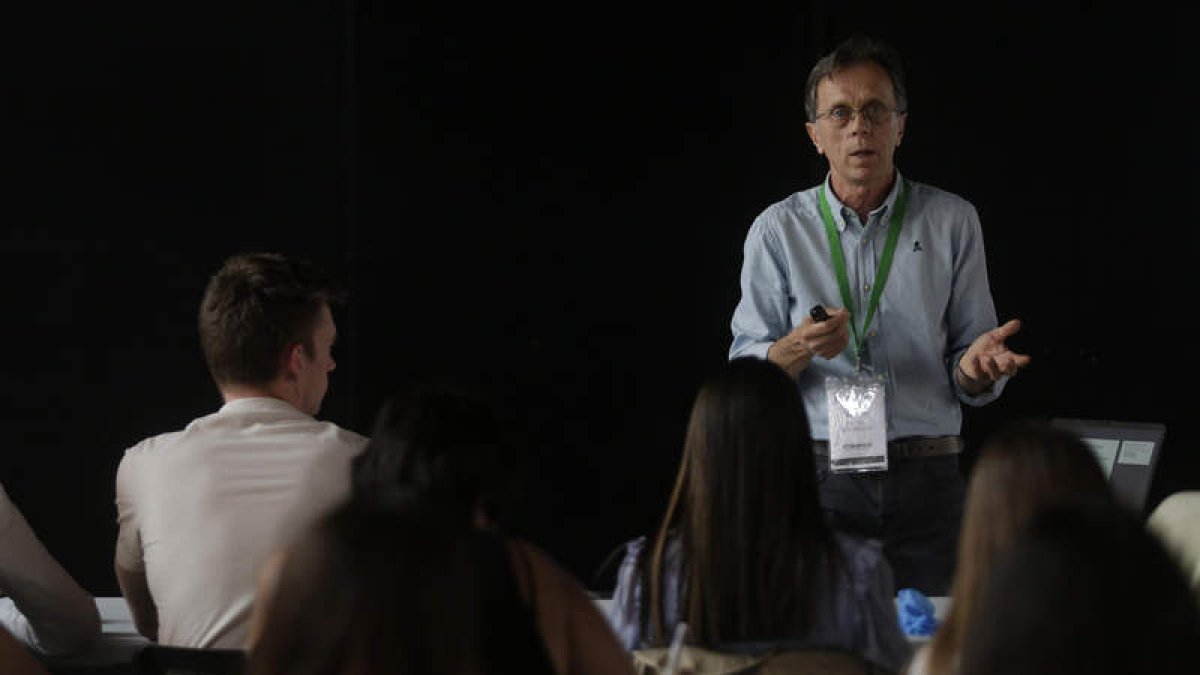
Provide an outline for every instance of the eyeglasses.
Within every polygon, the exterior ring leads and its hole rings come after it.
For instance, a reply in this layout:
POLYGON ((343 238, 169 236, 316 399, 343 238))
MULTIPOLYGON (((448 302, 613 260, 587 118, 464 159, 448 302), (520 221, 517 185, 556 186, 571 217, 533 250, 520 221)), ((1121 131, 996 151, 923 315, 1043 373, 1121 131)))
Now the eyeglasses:
POLYGON ((878 125, 890 120, 890 115, 904 112, 877 102, 871 102, 862 107, 857 109, 847 105, 838 105, 823 113, 816 115, 816 119, 827 118, 834 127, 845 127, 857 115, 862 116, 865 120, 873 125, 878 125))

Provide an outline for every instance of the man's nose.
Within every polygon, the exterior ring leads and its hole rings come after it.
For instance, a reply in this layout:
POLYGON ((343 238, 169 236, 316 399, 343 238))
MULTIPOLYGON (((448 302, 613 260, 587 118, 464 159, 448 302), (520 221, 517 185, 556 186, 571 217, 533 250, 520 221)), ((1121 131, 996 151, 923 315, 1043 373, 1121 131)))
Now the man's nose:
POLYGON ((861 111, 856 110, 852 110, 850 121, 848 125, 851 131, 855 133, 870 131, 873 126, 869 116, 861 111))

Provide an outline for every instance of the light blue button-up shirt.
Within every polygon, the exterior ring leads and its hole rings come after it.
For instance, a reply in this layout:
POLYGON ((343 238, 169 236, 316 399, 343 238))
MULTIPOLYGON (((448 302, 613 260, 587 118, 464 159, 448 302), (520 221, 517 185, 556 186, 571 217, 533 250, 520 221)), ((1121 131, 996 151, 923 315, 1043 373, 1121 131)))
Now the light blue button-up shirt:
MULTIPOLYGON (((884 203, 869 214, 866 223, 837 199, 826 177, 826 195, 840 235, 855 311, 854 319, 864 340, 863 366, 886 377, 887 436, 889 440, 906 437, 955 435, 961 431, 961 402, 981 406, 1000 395, 1007 378, 1000 378, 988 392, 971 397, 958 386, 954 373, 958 360, 976 337, 998 325, 988 281, 983 240, 977 210, 963 198, 934 187, 910 181, 908 204, 890 272, 874 318, 864 335, 861 331, 893 209, 902 181, 900 173, 884 203)), ((844 306, 830 255, 829 241, 819 210, 819 186, 792 195, 768 207, 755 219, 745 240, 741 285, 742 295, 733 315, 730 358, 751 355, 766 359, 768 347, 801 323, 813 305, 844 306)), ((831 360, 815 356, 798 378, 814 439, 828 439, 828 409, 825 390, 826 376, 849 376, 854 370, 853 337, 843 353, 831 360)))

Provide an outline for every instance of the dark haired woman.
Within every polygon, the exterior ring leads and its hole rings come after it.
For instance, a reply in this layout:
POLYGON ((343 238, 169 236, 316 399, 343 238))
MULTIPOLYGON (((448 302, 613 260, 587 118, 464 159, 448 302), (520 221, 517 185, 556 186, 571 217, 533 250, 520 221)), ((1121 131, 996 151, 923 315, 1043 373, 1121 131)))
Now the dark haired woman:
POLYGON ((1111 506, 1115 504, 1113 494, 1092 451, 1080 440, 1068 432, 1037 420, 1020 420, 1001 428, 986 440, 974 465, 965 502, 963 527, 959 542, 957 567, 951 588, 953 600, 949 613, 929 644, 918 651, 909 669, 909 675, 953 675, 958 672, 958 664, 963 645, 968 641, 967 626, 976 618, 981 588, 997 556, 1008 548, 1030 521, 1040 512, 1065 505, 1111 506))
POLYGON ((762 359, 736 358, 702 386, 693 406, 677 481, 656 540, 637 539, 629 545, 619 576, 610 618, 627 649, 665 646, 678 622, 687 621, 691 643, 724 651, 764 651, 771 648, 845 650, 889 671, 898 672, 910 656, 910 646, 900 629, 894 602, 893 576, 878 543, 837 534, 826 525, 818 500, 815 464, 805 410, 794 382, 777 366, 762 359))
POLYGON ((475 394, 447 385, 419 386, 389 400, 378 415, 368 447, 354 461, 352 480, 354 500, 383 500, 404 511, 423 514, 451 532, 478 534, 473 538, 501 543, 500 563, 489 568, 493 574, 510 577, 529 611, 555 674, 632 673, 632 663, 582 585, 541 549, 527 542, 497 534, 497 523, 503 514, 510 491, 516 454, 508 448, 502 428, 490 404, 475 394))
POLYGON ((1177 564, 1135 515, 1119 508, 1075 506, 1046 510, 1035 516, 1010 547, 997 557, 978 598, 978 608, 967 627, 959 671, 965 675, 1124 675, 1132 673, 1153 673, 1157 675, 1189 675, 1200 672, 1200 658, 1195 647, 1200 638, 1200 611, 1177 564))

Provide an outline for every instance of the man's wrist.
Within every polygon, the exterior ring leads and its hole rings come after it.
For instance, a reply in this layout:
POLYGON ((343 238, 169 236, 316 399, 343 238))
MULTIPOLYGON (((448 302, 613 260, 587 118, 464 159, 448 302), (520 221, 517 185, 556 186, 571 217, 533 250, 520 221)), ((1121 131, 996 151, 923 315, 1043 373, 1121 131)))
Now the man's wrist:
POLYGON ((995 381, 987 378, 975 378, 970 376, 963 368, 960 360, 956 365, 956 369, 958 374, 963 380, 962 384, 969 385, 963 388, 978 389, 979 394, 991 388, 995 381))
POLYGON ((815 353, 806 341, 800 338, 796 338, 792 343, 791 348, 793 355, 799 358, 811 358, 815 353))
POLYGON ((798 376, 799 372, 805 368, 815 354, 809 347, 806 342, 798 338, 794 339, 786 336, 773 343, 768 349, 767 358, 781 366, 794 377, 798 376))

